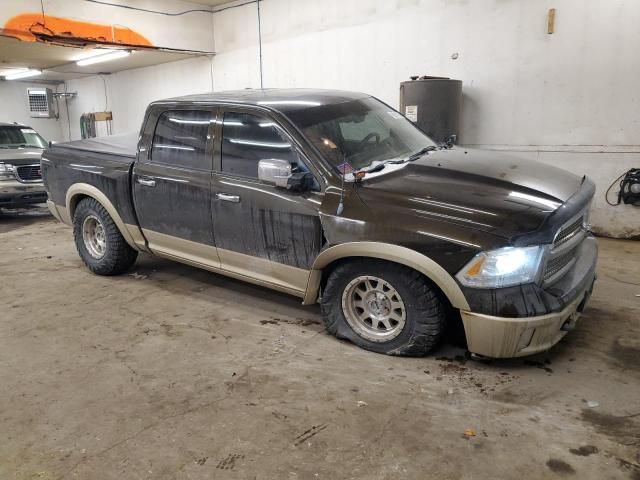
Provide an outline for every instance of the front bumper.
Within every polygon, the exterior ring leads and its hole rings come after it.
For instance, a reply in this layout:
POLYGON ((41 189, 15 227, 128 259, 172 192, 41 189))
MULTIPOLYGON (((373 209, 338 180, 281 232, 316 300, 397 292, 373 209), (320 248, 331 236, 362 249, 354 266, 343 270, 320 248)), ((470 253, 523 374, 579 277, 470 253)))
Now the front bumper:
POLYGON ((571 270, 559 281, 546 289, 530 284, 507 289, 503 292, 484 290, 486 296, 482 298, 481 291, 477 291, 475 298, 469 301, 470 311, 461 311, 469 352, 495 358, 517 357, 534 354, 548 349, 554 345, 569 331, 573 329, 578 318, 590 297, 596 277, 597 247, 594 237, 587 237, 577 253, 577 260, 571 270))
POLYGON ((38 203, 44 203, 47 199, 47 194, 43 182, 23 183, 16 180, 4 180, 0 182, 0 207, 10 208, 15 207, 38 203))
POLYGON ((590 296, 595 278, 588 290, 584 291, 561 311, 533 317, 517 318, 511 318, 499 317, 465 311, 461 311, 469 351, 481 355, 494 358, 505 358, 525 356, 541 352, 547 350, 557 343, 567 332, 573 329, 590 296))

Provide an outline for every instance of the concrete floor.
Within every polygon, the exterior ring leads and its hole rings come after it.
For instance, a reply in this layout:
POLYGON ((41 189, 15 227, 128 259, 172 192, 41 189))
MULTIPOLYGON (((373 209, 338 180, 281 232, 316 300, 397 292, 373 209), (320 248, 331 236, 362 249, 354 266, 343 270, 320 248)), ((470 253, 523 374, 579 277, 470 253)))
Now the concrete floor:
POLYGON ((640 479, 640 242, 601 240, 599 278, 594 295, 577 328, 549 353, 532 358, 484 363, 465 360, 464 350, 447 344, 427 358, 394 358, 366 352, 323 333, 318 307, 302 307, 297 299, 164 260, 142 255, 131 274, 113 278, 96 277, 83 267, 75 251, 70 230, 39 209, 0 215, 0 262, 2 302, 0 313, 0 479, 417 479, 541 479, 545 478, 640 479), (476 436, 463 435, 470 428, 476 436))

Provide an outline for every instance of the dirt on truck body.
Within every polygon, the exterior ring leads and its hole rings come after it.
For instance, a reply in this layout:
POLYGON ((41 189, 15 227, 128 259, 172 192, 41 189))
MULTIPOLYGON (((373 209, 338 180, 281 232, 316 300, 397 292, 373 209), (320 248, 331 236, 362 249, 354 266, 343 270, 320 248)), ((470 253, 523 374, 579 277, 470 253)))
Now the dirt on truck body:
POLYGON ((593 289, 597 256, 596 241, 589 231, 588 214, 595 187, 590 180, 553 167, 492 152, 438 145, 397 111, 371 96, 352 92, 298 89, 273 89, 196 95, 155 102, 148 107, 139 135, 56 144, 47 149, 41 161, 50 210, 60 220, 73 226, 76 246, 85 264, 96 274, 115 275, 130 268, 140 250, 296 295, 306 304, 320 302, 327 331, 369 350, 396 355, 422 355, 433 349, 456 311, 460 312, 470 352, 491 357, 524 356, 550 348, 573 328, 593 289))

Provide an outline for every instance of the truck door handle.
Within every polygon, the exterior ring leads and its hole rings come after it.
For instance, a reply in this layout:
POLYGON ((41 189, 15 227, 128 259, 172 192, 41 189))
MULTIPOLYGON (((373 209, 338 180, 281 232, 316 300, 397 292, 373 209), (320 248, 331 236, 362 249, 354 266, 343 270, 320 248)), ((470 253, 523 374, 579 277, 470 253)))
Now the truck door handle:
POLYGON ((217 193, 216 197, 220 200, 235 203, 239 203, 241 198, 237 195, 231 195, 223 193, 217 193))
POLYGON ((156 181, 152 179, 141 177, 137 177, 137 183, 139 183, 141 185, 151 187, 155 187, 156 185, 156 181))

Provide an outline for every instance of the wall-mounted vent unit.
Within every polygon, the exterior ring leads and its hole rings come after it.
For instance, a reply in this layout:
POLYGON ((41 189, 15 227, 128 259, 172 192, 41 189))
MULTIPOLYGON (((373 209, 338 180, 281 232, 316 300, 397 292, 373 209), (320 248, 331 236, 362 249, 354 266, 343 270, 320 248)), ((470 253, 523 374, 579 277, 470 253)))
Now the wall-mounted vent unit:
POLYGON ((54 106, 54 99, 52 90, 48 88, 35 88, 27 90, 29 111, 31 117, 48 118, 54 118, 56 114, 54 106))

